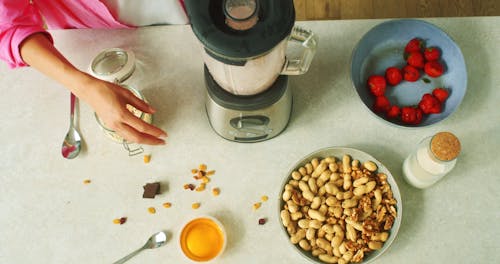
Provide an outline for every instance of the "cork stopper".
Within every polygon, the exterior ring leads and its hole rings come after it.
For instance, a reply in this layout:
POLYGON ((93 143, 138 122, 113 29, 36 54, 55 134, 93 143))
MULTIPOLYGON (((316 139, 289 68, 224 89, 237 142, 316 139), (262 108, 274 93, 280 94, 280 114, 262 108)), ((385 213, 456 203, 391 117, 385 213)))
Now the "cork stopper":
POLYGON ((440 132, 435 134, 432 139, 430 143, 430 148, 432 153, 440 160, 446 161, 450 161, 454 159, 459 155, 461 148, 460 142, 458 138, 453 134, 449 132, 440 132))

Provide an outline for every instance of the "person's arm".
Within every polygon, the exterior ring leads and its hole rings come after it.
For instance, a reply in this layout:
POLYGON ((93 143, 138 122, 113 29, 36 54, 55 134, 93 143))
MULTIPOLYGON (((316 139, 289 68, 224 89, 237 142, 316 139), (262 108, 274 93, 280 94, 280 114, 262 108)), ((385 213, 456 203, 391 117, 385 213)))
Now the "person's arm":
POLYGON ((29 65, 62 84, 78 97, 90 105, 96 112, 106 125, 128 141, 154 145, 166 143, 160 137, 167 136, 164 131, 139 119, 126 109, 126 105, 129 104, 144 112, 154 112, 151 107, 136 97, 129 91, 117 85, 97 79, 77 69, 60 54, 53 46, 51 36, 43 27, 43 20, 36 7, 27 0, 0 0, 0 59, 4 60, 12 68, 29 65))
POLYGON ((145 122, 131 113, 125 106, 129 104, 144 112, 153 113, 154 109, 146 103, 138 98, 130 91, 118 85, 97 79, 75 68, 53 45, 44 33, 36 33, 26 38, 19 47, 21 56, 24 62, 34 68, 65 86, 79 98, 87 103, 96 111, 97 115, 101 118, 108 128, 112 129, 128 141, 133 142, 154 145, 163 144, 166 142, 160 137, 165 137, 166 133, 160 129, 145 122))

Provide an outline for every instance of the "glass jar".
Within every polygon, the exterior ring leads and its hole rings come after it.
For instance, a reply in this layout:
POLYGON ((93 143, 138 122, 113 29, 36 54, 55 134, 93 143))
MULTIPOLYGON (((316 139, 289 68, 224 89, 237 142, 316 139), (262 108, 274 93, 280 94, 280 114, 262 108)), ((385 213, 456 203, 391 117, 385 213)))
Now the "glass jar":
MULTIPOLYGON (((132 86, 124 83, 132 76, 135 70, 135 56, 133 52, 124 50, 119 48, 112 48, 101 51, 93 60, 88 71, 95 77, 102 80, 115 83, 131 91, 135 96, 144 101, 148 102, 140 91, 132 86)), ((95 112, 94 114, 99 126, 107 137, 116 142, 121 143, 131 156, 142 153, 144 149, 139 145, 127 141, 113 130, 108 128, 98 116, 95 112)), ((141 119, 147 123, 151 124, 153 120, 152 114, 143 112, 130 105, 126 105, 127 109, 137 117, 141 119)))
POLYGON ((449 132, 439 132, 433 136, 423 139, 415 151, 406 158, 403 164, 403 174, 406 181, 413 186, 419 188, 426 188, 432 185, 438 181, 453 169, 455 165, 461 149, 460 142, 456 136, 449 132))

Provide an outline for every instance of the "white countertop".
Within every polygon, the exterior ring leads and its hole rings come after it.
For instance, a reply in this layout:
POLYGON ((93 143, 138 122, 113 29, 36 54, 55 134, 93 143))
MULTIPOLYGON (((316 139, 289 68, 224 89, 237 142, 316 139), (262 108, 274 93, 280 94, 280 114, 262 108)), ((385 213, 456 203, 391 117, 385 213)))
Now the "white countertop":
POLYGON ((290 122, 284 133, 270 140, 251 144, 234 143, 219 137, 210 127, 204 108, 205 89, 203 84, 202 63, 198 43, 188 26, 163 26, 129 30, 76 30, 52 31, 56 45, 78 68, 85 69, 93 56, 104 48, 121 47, 133 50, 141 61, 137 77, 144 76, 140 89, 156 108, 155 123, 169 133, 167 146, 151 148, 152 158, 149 164, 144 163, 141 155, 129 157, 122 147, 103 136, 87 104, 80 104, 79 126, 85 142, 84 151, 75 160, 65 160, 60 153, 61 144, 69 123, 69 93, 60 85, 30 68, 11 70, 4 63, 0 64, 1 114, 0 146, 0 263, 111 263, 141 246, 151 234, 165 229, 172 237, 165 247, 144 252, 132 259, 129 263, 189 263, 180 250, 177 239, 182 224, 195 216, 205 214, 217 217, 225 226, 228 236, 228 247, 217 263, 304 263, 304 259, 293 250, 282 233, 277 211, 280 185, 288 169, 300 158, 320 148, 331 146, 354 147, 369 153, 387 166, 398 182, 404 205, 403 219, 399 234, 389 250, 373 263, 493 263, 500 259, 497 243, 500 233, 500 164, 498 160, 500 145, 500 90, 498 86, 500 82, 500 17, 444 18, 426 20, 444 29, 460 46, 466 60, 469 82, 465 99, 455 113, 443 122, 427 128, 405 129, 389 126, 370 115, 357 97, 349 78, 349 65, 352 48, 366 31, 384 20, 315 21, 298 23, 316 33, 321 41, 309 73, 289 78, 295 101, 290 122), (455 169, 436 185, 424 190, 411 187, 402 178, 402 162, 423 138, 442 130, 451 131, 460 138, 463 149, 455 169), (183 185, 192 181, 190 170, 201 163, 216 171, 208 187, 219 187, 222 193, 216 198, 208 191, 199 193, 184 190, 183 185), (162 194, 152 200, 142 198, 142 185, 154 181, 162 182, 162 194), (264 194, 271 198, 254 212, 252 206, 264 194), (124 216, 129 218, 124 225, 114 225, 112 220, 124 216), (193 210, 190 203, 202 201, 201 209, 193 210), (268 217, 268 223, 259 226, 257 222, 260 217, 268 217), (148 214, 149 206, 156 207, 157 214, 148 214), (163 202, 172 202, 172 208, 162 208, 163 202), (91 184, 82 184, 85 179, 91 179, 91 184))

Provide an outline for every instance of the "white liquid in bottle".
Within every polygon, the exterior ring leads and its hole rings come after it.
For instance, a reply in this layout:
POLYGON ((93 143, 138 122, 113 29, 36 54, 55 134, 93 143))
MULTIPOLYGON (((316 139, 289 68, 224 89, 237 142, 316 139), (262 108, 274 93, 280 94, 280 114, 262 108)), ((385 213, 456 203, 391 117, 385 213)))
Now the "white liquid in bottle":
POLYGON ((445 175, 452 170, 456 163, 456 158, 460 151, 460 143, 454 135, 448 132, 441 132, 431 137, 425 138, 419 145, 416 151, 407 157, 403 164, 403 172, 405 180, 410 184, 418 188, 425 188, 430 186, 440 180, 445 175))

